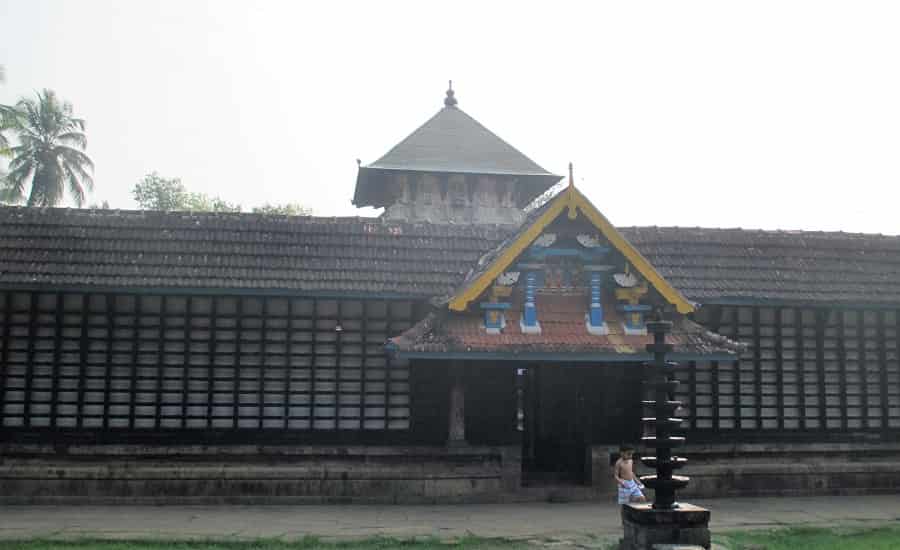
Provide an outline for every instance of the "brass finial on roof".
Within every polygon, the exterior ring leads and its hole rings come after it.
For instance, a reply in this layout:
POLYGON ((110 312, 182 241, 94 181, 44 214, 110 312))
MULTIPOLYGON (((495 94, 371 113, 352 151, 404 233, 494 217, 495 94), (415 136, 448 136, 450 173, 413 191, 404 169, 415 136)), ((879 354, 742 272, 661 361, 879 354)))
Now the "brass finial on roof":
POLYGON ((455 107, 458 102, 455 96, 454 90, 452 88, 452 80, 450 80, 449 85, 444 101, 445 107, 455 107))
POLYGON ((572 161, 569 164, 569 186, 572 187, 574 186, 573 165, 572 161))

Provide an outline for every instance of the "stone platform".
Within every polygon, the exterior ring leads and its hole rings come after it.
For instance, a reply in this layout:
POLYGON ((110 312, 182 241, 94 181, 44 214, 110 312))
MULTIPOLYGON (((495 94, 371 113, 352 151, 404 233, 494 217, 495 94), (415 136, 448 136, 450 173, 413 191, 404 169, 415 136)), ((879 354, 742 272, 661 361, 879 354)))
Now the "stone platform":
POLYGON ((667 510, 655 510, 650 503, 623 505, 621 514, 624 532, 624 536, 618 550, 652 550, 667 546, 670 548, 698 546, 709 550, 711 543, 709 527, 710 510, 686 503, 680 503, 677 509, 667 510))

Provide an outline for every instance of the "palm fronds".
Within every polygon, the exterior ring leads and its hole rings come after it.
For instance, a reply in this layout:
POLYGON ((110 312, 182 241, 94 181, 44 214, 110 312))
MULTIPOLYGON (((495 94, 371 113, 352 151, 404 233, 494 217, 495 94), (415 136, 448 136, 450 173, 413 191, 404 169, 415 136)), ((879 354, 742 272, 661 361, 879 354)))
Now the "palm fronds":
POLYGON ((60 100, 52 90, 43 90, 34 99, 22 98, 5 117, 16 137, 18 144, 8 148, 12 158, 5 188, 10 195, 20 200, 24 198, 27 185, 32 184, 28 199, 28 206, 54 206, 61 201, 67 190, 79 207, 84 204, 86 192, 93 190, 93 179, 90 174, 94 170, 93 162, 83 151, 87 145, 83 120, 73 116, 72 104, 60 100))

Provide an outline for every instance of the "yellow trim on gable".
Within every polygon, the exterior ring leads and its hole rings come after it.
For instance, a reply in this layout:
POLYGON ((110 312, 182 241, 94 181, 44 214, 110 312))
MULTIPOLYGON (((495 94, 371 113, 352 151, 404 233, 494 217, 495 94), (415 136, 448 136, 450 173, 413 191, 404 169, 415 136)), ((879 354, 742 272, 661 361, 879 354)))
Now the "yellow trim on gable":
POLYGON ((659 274, 646 258, 628 242, 590 201, 576 189, 572 191, 579 196, 576 200, 580 209, 591 222, 610 242, 632 265, 668 302, 675 306, 677 311, 682 314, 687 314, 693 312, 695 308, 684 296, 659 274))
POLYGON ((493 262, 487 270, 450 300, 449 308, 454 311, 464 311, 470 302, 475 299, 507 268, 512 264, 515 260, 543 231, 565 208, 567 201, 561 200, 562 194, 554 199, 552 203, 542 215, 515 241, 497 258, 493 262))
POLYGON ((654 268, 574 186, 570 185, 567 189, 555 197, 544 213, 497 258, 493 261, 488 269, 450 300, 449 308, 454 311, 464 311, 470 302, 478 298, 493 281, 515 261, 518 257, 564 210, 568 210, 569 217, 574 219, 579 209, 588 219, 631 264, 667 301, 674 305, 679 313, 686 314, 695 310, 690 303, 680 292, 669 284, 654 268))

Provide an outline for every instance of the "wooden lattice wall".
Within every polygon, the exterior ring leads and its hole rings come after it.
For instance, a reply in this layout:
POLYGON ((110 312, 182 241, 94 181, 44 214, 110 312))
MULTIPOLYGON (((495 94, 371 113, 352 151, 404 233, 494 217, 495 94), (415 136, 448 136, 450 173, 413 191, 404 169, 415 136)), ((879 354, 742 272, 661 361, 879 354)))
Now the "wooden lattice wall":
MULTIPOLYGON (((183 433, 190 439, 202 431, 238 434, 238 441, 257 433, 297 433, 305 438, 344 434, 347 441, 363 441, 366 434, 409 434, 411 425, 410 368, 384 355, 384 341, 406 329, 421 316, 414 302, 398 300, 359 300, 277 296, 227 296, 6 291, 0 293, 0 428, 6 434, 89 432, 95 434, 183 433)), ((732 440, 746 437, 812 439, 864 432, 894 439, 900 434, 900 328, 897 311, 784 307, 706 306, 697 318, 710 329, 750 345, 738 362, 684 363, 679 370, 679 398, 687 403, 687 429, 705 440, 732 440)))
POLYGON ((346 431, 406 431, 410 424, 409 367, 385 357, 385 339, 411 326, 414 316, 412 301, 348 300, 277 296, 192 296, 147 294, 33 292, 0 292, 0 426, 6 431, 188 431, 298 431, 319 433, 346 431))
POLYGON ((738 361, 683 364, 679 370, 679 397, 688 403, 688 429, 715 439, 727 438, 728 431, 753 432, 764 437, 779 434, 801 439, 818 439, 824 435, 868 432, 893 437, 900 434, 900 357, 897 345, 900 333, 897 311, 823 308, 725 306, 706 306, 697 319, 713 330, 749 345, 738 361))

